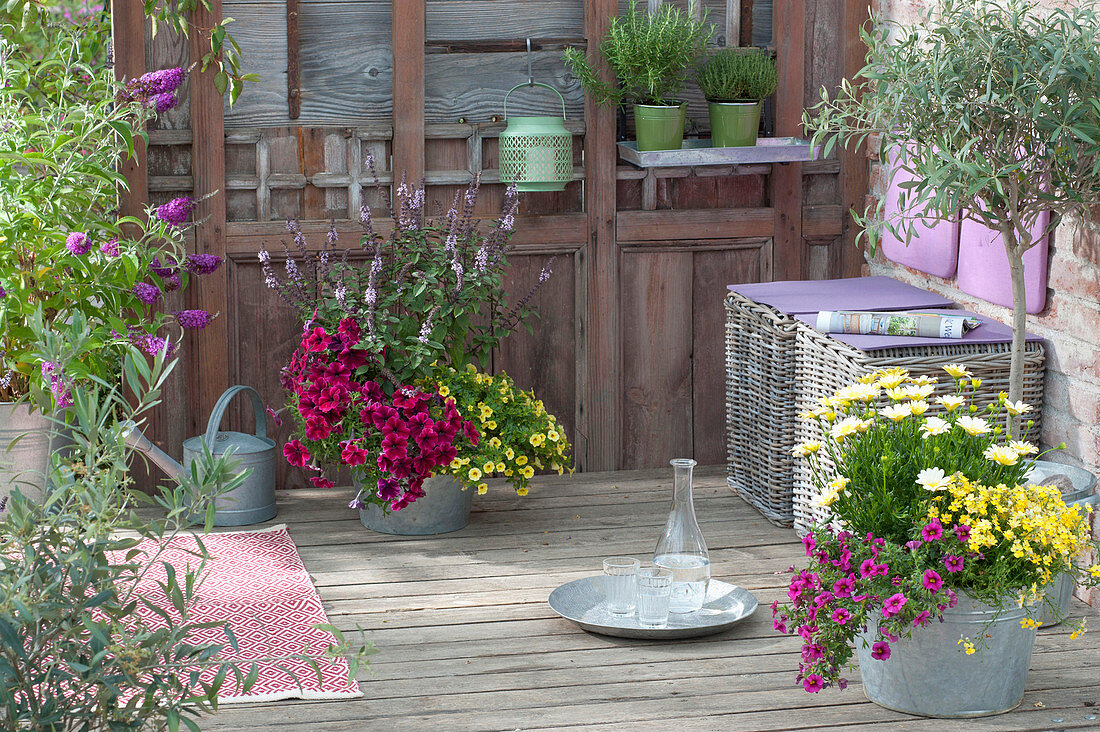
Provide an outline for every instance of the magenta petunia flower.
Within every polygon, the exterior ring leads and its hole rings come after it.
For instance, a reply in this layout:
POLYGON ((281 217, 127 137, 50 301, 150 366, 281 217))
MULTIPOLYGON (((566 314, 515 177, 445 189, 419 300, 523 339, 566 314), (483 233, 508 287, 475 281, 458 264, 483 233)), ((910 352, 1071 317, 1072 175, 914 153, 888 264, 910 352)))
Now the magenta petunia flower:
POLYGON ((930 612, 926 610, 920 613, 914 619, 912 624, 914 628, 919 627, 926 627, 929 623, 930 612))
POLYGON ((333 488, 335 484, 330 480, 322 476, 317 476, 309 478, 311 483, 315 488, 329 489, 333 488))
POLYGON ((210 323, 213 318, 207 311, 198 309, 175 311, 173 314, 181 327, 187 329, 200 329, 204 328, 210 323))
POLYGON ((945 567, 949 573, 956 573, 962 571, 964 567, 964 558, 960 556, 948 555, 944 561, 945 567))
POLYGON ((216 255, 208 254, 189 254, 185 265, 189 272, 195 275, 206 275, 212 273, 218 269, 222 262, 222 258, 216 255))
POLYGON ((810 693, 817 693, 824 687, 824 679, 819 674, 810 674, 804 679, 803 684, 806 691, 810 693))
POLYGON ((863 578, 867 578, 875 576, 876 572, 876 565, 873 559, 869 558, 862 561, 860 568, 860 573, 863 578))
POLYGON ((896 593, 890 597, 885 601, 882 613, 884 618, 888 618, 900 613, 907 601, 906 597, 901 593, 896 593))
POLYGON ((92 247, 91 241, 87 234, 83 232, 71 232, 66 239, 66 248, 72 255, 81 256, 87 254, 92 247))
POLYGON ((802 538, 802 542, 804 546, 806 557, 811 556, 814 550, 816 545, 815 540, 812 534, 808 534, 802 538))
POLYGON ((341 454, 343 462, 350 466, 356 466, 365 464, 369 455, 368 451, 351 441, 344 443, 341 454))
POLYGON ((850 575, 837 581, 833 585, 833 592, 836 597, 845 598, 850 597, 855 589, 856 583, 854 576, 850 575))
POLYGON ((159 299, 161 294, 160 290, 157 286, 147 282, 139 282, 133 286, 132 291, 139 300, 146 305, 154 305, 159 299))
POLYGON ((331 434, 331 427, 323 417, 315 416, 307 419, 304 432, 307 439, 314 441, 318 441, 326 439, 331 434))
POLYGON ((967 525, 959 525, 953 528, 957 539, 961 543, 965 543, 969 540, 971 528, 967 525))
POLYGON ((921 535, 925 542, 929 542, 939 540, 943 534, 943 529, 938 520, 934 520, 922 527, 921 535))
POLYGON ((871 657, 878 660, 886 660, 890 658, 891 650, 889 643, 882 641, 873 643, 871 657))
POLYGON ((941 588, 943 583, 940 575, 933 570, 929 569, 923 574, 922 583, 924 588, 933 594, 936 594, 941 588))
POLYGON ((845 608, 836 608, 832 614, 833 621, 839 625, 845 625, 851 617, 851 613, 845 608))
POLYGON ((311 458, 310 452, 299 440, 295 439, 285 444, 283 450, 284 456, 289 464, 298 467, 302 467, 306 465, 311 458))

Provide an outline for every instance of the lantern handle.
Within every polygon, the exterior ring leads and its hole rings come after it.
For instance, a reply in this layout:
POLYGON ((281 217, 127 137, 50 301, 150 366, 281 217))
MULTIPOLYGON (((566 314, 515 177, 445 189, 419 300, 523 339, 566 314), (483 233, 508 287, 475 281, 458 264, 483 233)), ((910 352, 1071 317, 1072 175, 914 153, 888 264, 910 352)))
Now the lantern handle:
POLYGON ((508 117, 507 104, 508 98, 512 92, 524 87, 542 87, 550 90, 559 96, 562 106, 562 119, 566 120, 566 107, 564 98, 556 88, 547 84, 539 82, 534 82, 533 80, 528 83, 522 83, 514 87, 507 92, 504 101, 504 121, 507 122, 508 117))

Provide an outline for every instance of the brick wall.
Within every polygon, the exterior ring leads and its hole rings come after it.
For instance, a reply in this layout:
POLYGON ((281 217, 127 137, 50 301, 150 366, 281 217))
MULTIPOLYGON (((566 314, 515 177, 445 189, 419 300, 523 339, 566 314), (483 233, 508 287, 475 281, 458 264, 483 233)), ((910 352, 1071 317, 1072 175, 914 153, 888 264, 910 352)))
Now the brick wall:
MULTIPOLYGON (((1086 221, 1066 220, 1057 228, 1050 246, 1047 307, 1040 313, 1028 316, 1028 330, 1044 338, 1047 357, 1042 439, 1044 448, 1065 442, 1067 449, 1048 455, 1050 459, 1078 465, 1100 475, 1100 207, 1086 221)), ((1011 323, 1011 310, 979 300, 959 290, 953 281, 931 276, 886 260, 880 250, 867 266, 870 274, 884 274, 942 294, 970 310, 1006 323, 1011 323)), ((876 5, 883 16, 903 22, 914 22, 920 9, 929 5, 928 0, 884 0, 876 5)), ((872 162, 871 195, 881 197, 885 192, 886 179, 878 163, 872 162)), ((1084 596, 1094 607, 1100 607, 1100 591, 1093 591, 1092 597, 1084 596)), ((1100 521, 1094 527, 1094 534, 1100 539, 1100 521)))

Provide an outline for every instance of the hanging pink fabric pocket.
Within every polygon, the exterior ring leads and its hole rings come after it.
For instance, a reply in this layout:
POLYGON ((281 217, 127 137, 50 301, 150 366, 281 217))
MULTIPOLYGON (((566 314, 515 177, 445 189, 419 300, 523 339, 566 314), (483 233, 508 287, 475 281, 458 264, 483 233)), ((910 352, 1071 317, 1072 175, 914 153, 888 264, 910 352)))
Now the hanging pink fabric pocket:
MULTIPOLYGON (((932 275, 948 278, 956 273, 958 263, 959 243, 959 221, 955 218, 950 220, 936 219, 925 219, 915 224, 914 235, 908 244, 883 228, 881 244, 885 256, 892 261, 932 275)), ((915 180, 913 175, 902 169, 897 169, 885 196, 885 215, 888 220, 896 221, 900 212, 898 198, 901 191, 901 184, 915 180)))
MULTIPOLYGON (((957 284, 960 289, 969 294, 998 305, 1012 307, 1013 301, 1010 269, 1000 233, 970 220, 963 220, 960 230, 957 284)), ((1024 254, 1025 276, 1026 311, 1032 314, 1041 312, 1045 308, 1047 296, 1048 262, 1048 237, 1044 237, 1024 254)), ((1031 227, 1032 237, 1041 235, 1049 220, 1049 213, 1044 212, 1031 227)))

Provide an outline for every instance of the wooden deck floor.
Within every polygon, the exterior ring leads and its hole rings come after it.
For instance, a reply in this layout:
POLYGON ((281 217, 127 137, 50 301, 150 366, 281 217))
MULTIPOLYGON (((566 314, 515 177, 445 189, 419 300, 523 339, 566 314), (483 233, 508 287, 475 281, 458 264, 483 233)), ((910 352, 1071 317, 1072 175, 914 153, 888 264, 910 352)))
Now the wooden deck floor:
MULTIPOLYGON (((670 471, 593 474, 538 479, 529 496, 522 499, 503 488, 478 498, 470 527, 458 533, 429 538, 397 538, 368 533, 346 507, 348 491, 297 491, 280 496, 280 522, 286 522, 335 625, 348 629, 362 624, 380 653, 373 657, 373 673, 361 674, 365 697, 356 701, 279 703, 229 706, 203 723, 203 729, 406 730, 626 729, 637 730, 1028 730, 1100 728, 1100 676, 1100 647, 1091 634, 1074 641, 1060 627, 1040 631, 1023 704, 1011 714, 964 723, 906 717, 867 703, 857 679, 847 690, 807 694, 793 684, 800 644, 771 630, 769 604, 783 594, 783 569, 802 558, 795 532, 773 527, 727 489, 719 468, 697 473, 695 505, 711 552, 713 576, 751 589, 761 602, 757 614, 723 635, 678 642, 631 641, 590 635, 554 615, 546 603, 549 592, 563 582, 599 572, 602 558, 613 554, 650 555, 665 519, 671 494, 670 471)), ((1075 600, 1074 615, 1097 614, 1075 600)))

